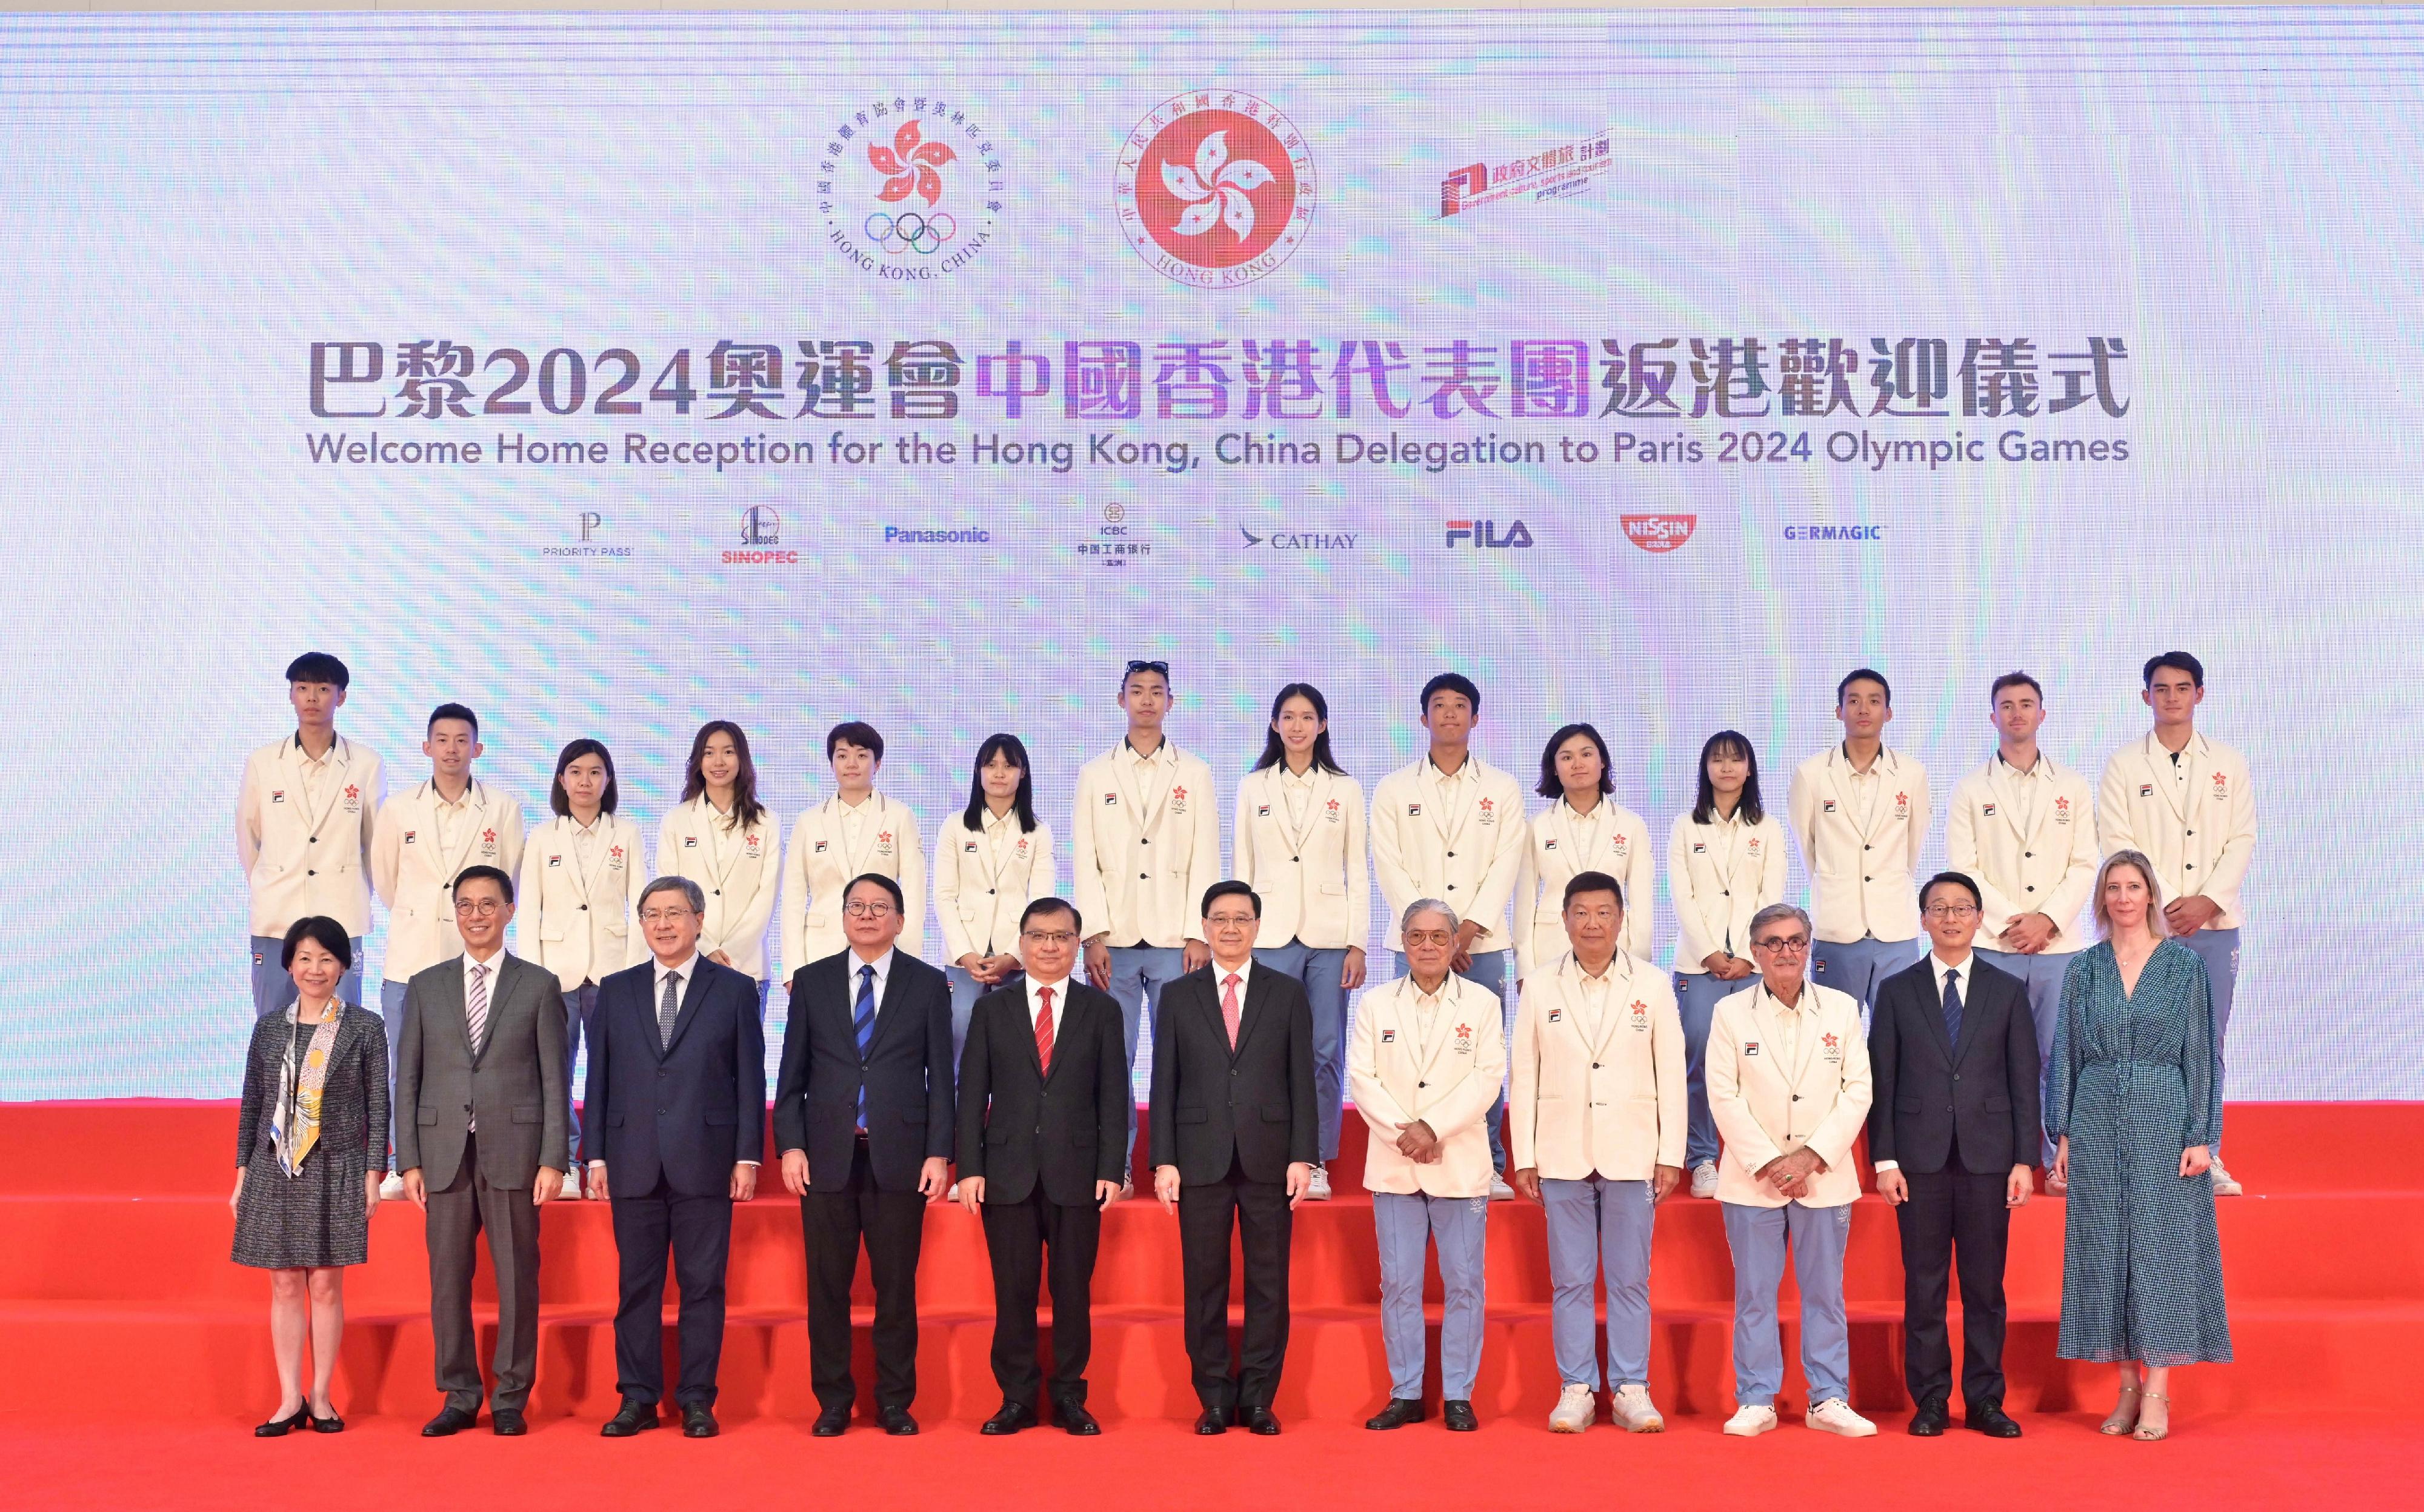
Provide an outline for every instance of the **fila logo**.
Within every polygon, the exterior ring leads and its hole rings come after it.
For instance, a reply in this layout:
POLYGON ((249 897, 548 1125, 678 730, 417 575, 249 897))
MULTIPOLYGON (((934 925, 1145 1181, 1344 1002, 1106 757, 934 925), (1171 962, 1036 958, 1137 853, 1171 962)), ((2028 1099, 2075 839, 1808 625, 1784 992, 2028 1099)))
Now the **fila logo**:
POLYGON ((559 867, 561 862, 561 853, 549 855, 548 864, 550 867, 559 867))
POLYGON ((2147 798, 2151 797, 2154 790, 2152 784, 2142 784, 2139 790, 2139 797, 2147 798))
POLYGON ((1269 804, 1258 804, 1256 810, 1257 818, 1269 818, 1270 811, 1269 804))
POLYGON ((824 853, 828 848, 828 842, 823 839, 819 839, 814 842, 813 849, 813 853, 824 853))
POLYGON ((1995 804, 1989 803, 1983 805, 1983 816, 1987 817, 1993 817, 1998 812, 1995 804))
POLYGON ((1408 817, 1419 817, 1422 812, 1422 805, 1418 804, 1410 804, 1406 810, 1408 817))
POLYGON ((1395 1029, 1383 1028, 1380 1034, 1380 1041, 1383 1044, 1395 1042, 1395 1029))
POLYGON ((685 836, 683 839, 684 849, 695 848, 698 842, 696 836, 685 836))
POLYGON ((1832 799, 1822 800, 1822 812, 1828 814, 1834 814, 1839 810, 1836 801, 1832 799))
POLYGON ((1106 792, 1103 797, 1103 803, 1107 805, 1116 805, 1118 800, 1115 792, 1106 792))
POLYGON ((1513 521, 1503 533, 1499 532, 1495 521, 1485 519, 1452 519, 1446 523, 1445 546, 1455 548, 1461 539, 1476 549, 1528 549, 1534 546, 1534 540, 1525 524, 1520 519, 1513 521))
POLYGON ((1556 849, 1558 843, 1554 837, 1543 841, 1543 851, 1553 851, 1556 849))
POLYGON ((974 853, 978 851, 979 846, 975 840, 968 840, 964 846, 964 851, 967 853, 974 853))

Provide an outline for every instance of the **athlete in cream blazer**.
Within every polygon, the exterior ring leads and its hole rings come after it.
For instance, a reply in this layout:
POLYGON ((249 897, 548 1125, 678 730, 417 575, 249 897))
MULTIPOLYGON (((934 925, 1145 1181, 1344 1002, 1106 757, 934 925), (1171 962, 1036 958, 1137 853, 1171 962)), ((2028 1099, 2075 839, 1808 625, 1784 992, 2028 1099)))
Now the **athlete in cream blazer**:
POLYGON ((921 953, 927 899, 925 865, 918 820, 905 805, 878 792, 869 794, 854 820, 859 833, 853 848, 844 831, 845 807, 837 796, 810 807, 794 825, 785 859, 782 902, 782 966, 787 975, 848 947, 842 929, 843 891, 852 879, 873 872, 894 878, 903 892, 906 918, 895 947, 913 957, 921 953))
POLYGON ((707 895, 705 918, 696 947, 703 956, 724 953, 732 968, 751 977, 762 989, 770 978, 764 937, 773 914, 781 875, 778 815, 764 807, 757 823, 739 827, 701 796, 677 805, 662 820, 656 864, 660 875, 681 876, 696 882, 707 895))
POLYGON ((1213 778, 1207 764, 1165 738, 1150 760, 1162 768, 1157 794, 1136 783, 1127 746, 1090 760, 1078 773, 1073 807, 1072 836, 1074 899, 1089 938, 1107 933, 1109 947, 1180 948, 1202 938, 1201 903, 1204 892, 1221 878, 1220 837, 1213 778))
POLYGON ((620 814, 600 814, 597 822, 593 864, 586 871, 580 866, 575 842, 580 827, 569 817, 554 816, 525 838, 517 898, 518 954, 552 971, 566 995, 639 962, 650 954, 635 924, 639 896, 649 877, 638 825, 620 814))
POLYGON ((1445 978, 1427 1038, 1420 1034, 1414 1005, 1420 992, 1411 975, 1369 990, 1361 1000, 1350 1038, 1348 1076, 1353 1102, 1370 1129, 1364 1179, 1367 1191, 1486 1200, 1493 1172, 1483 1121, 1499 1093, 1508 1060, 1495 995, 1451 972, 1445 978), (1427 1122, 1442 1141, 1439 1160, 1418 1165, 1399 1153, 1395 1144, 1402 1128, 1417 1121, 1427 1122))
POLYGON ((2022 780, 1999 753, 1957 784, 1949 808, 1946 844, 1948 866, 1977 881, 1984 899, 1978 944, 1991 951, 2001 931, 2022 915, 2040 912, 2054 924, 2054 935, 2045 947, 2046 954, 2074 953, 2089 942, 2080 933, 2081 915, 2089 899, 2099 860, 2091 818, 2091 797, 2085 778, 2040 753, 2041 774, 2029 780, 2040 784, 2033 814, 2023 815, 2024 804, 2016 801, 2015 784, 2022 780))
POLYGON ((1647 961, 1652 953, 1654 931, 1654 858, 1644 820, 1603 795, 1592 816, 1579 815, 1562 796, 1529 821, 1512 896, 1512 934, 1519 985, 1535 972, 1554 965, 1569 949, 1562 918, 1563 887, 1568 879, 1585 870, 1603 871, 1622 883, 1624 928, 1619 949, 1647 961))
POLYGON ((1709 955, 1722 953, 1748 961, 1749 921, 1760 909, 1781 900, 1788 877, 1784 829, 1771 812, 1754 825, 1742 824, 1739 815, 1706 825, 1696 823, 1688 811, 1678 815, 1670 830, 1668 884, 1680 924, 1673 966, 1679 974, 1704 975, 1709 955))
POLYGON ((966 827, 964 813, 954 811, 939 827, 933 873, 933 901, 942 934, 947 963, 972 953, 983 957, 1018 954, 1021 915, 1029 901, 1053 895, 1054 874, 1050 830, 1039 821, 1033 831, 1021 832, 1014 813, 1006 817, 997 847, 966 827))
POLYGON ((2241 895, 2257 840, 2256 806, 2249 766, 2237 749, 2196 732, 2180 753, 2180 763, 2189 769, 2185 782, 2176 779, 2172 756, 2151 733, 2124 746, 2106 763, 2096 809, 2098 843, 2105 856, 2125 850, 2138 850, 2154 863, 2165 905, 2182 897, 2203 896, 2222 910, 2204 929, 2237 930, 2243 922, 2241 895))
POLYGON ((516 799, 482 780, 470 779, 464 797, 465 811, 448 823, 450 844, 442 843, 439 812, 444 801, 430 779, 391 797, 383 806, 371 851, 371 879, 390 915, 382 976, 396 991, 396 1010, 401 1012, 401 990, 417 972, 460 955, 462 947, 454 914, 452 882, 463 869, 474 866, 495 867, 512 877, 518 870, 524 840, 523 813, 516 799))
POLYGON ((1401 950, 1400 920, 1406 906, 1424 897, 1442 899, 1482 931, 1472 946, 1474 955, 1507 950, 1510 943, 1505 920, 1523 862, 1527 834, 1522 788, 1514 776, 1469 754, 1456 788, 1461 798, 1451 812, 1443 813, 1434 796, 1437 770, 1427 756, 1380 779, 1373 793, 1369 833, 1375 873, 1391 920, 1385 943, 1389 950, 1401 950))
POLYGON ((1594 1039, 1582 1006, 1582 967, 1567 953, 1527 980, 1518 1001, 1508 1098, 1510 1166, 1534 1170, 1542 1178, 1580 1181, 1596 1174, 1613 1180, 1650 1181, 1658 1166, 1683 1167, 1686 1125, 1685 1067, 1682 1027, 1671 985, 1655 966, 1620 949, 1609 963, 1606 1006, 1594 1039))
POLYGON ((1263 902, 1257 939, 1262 949, 1296 942, 1315 950, 1363 949, 1367 946, 1371 907, 1366 854, 1364 800, 1361 785, 1347 775, 1313 770, 1310 800, 1301 831, 1290 824, 1280 765, 1247 773, 1236 793, 1231 875, 1252 885, 1263 902))
POLYGON ((381 759, 365 745, 336 736, 324 760, 330 764, 307 786, 305 777, 314 765, 293 734, 251 752, 240 785, 236 820, 237 855, 248 883, 249 933, 257 939, 281 940, 295 919, 313 915, 332 917, 356 938, 368 932, 371 912, 370 858, 383 790, 381 759))
POLYGON ((1774 1209, 1795 1200, 1808 1208, 1850 1204, 1860 1196, 1860 1178, 1851 1154, 1873 1102, 1871 1074, 1858 1002, 1844 993, 1804 980, 1798 1011, 1784 1009, 1762 980, 1719 1003, 1710 1036, 1707 1074, 1712 1109, 1724 1141, 1718 1193, 1720 1202, 1774 1209), (1789 1200, 1756 1173, 1778 1157, 1806 1144, 1828 1168, 1810 1177, 1804 1196, 1789 1200), (1794 1053, 1784 1054, 1779 1024, 1784 1014, 1799 1013, 1794 1053))
POLYGON ((1921 854, 1929 820, 1928 777, 1921 762, 1904 753, 1883 748, 1873 769, 1879 785, 1864 824, 1854 787, 1854 768, 1840 742, 1808 758, 1797 769, 1789 790, 1788 816, 1810 879, 1813 922, 1818 941, 1846 943, 1872 937, 1882 942, 1914 941, 1922 932, 1916 895, 1921 854))

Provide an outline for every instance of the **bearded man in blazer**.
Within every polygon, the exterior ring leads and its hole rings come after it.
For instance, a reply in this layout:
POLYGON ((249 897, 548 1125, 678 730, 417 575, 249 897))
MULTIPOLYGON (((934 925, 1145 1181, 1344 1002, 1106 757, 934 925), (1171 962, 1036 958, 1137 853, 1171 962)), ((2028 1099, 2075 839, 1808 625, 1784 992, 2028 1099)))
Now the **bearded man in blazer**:
POLYGON ((1970 945, 1982 920, 1983 892, 1965 873, 1947 871, 1931 878, 1920 892, 1922 919, 1932 942, 1931 954, 1883 982, 1873 1019, 1869 1048, 1874 1091, 1868 1130, 1879 1193, 1895 1207, 1906 1275, 1905 1372, 1917 1409, 1908 1430, 1913 1436, 1940 1437, 1948 1422, 1951 1361, 1945 1313, 1949 1272, 1956 1261, 1964 1308, 1963 1393, 1967 1426, 1995 1438, 2017 1438, 2021 1429, 2003 1410, 2004 1277, 2010 1212, 2029 1201, 2039 1132, 2039 1056, 2024 982, 1981 959, 1970 945))

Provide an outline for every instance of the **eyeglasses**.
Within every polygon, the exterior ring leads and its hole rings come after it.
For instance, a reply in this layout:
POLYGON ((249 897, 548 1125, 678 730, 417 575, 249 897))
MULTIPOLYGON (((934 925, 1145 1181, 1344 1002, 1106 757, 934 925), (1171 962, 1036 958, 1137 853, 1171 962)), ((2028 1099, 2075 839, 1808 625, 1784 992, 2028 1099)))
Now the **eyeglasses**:
POLYGON ((1764 940, 1755 940, 1751 942, 1754 948, 1765 950, 1780 955, 1797 955, 1807 953, 1811 943, 1805 937, 1772 937, 1764 940))
POLYGON ((1076 942, 1078 936, 1075 931, 1045 931, 1030 930, 1022 931, 1021 939, 1041 946, 1066 947, 1076 942))
POLYGON ((1205 924, 1216 928, 1239 929, 1251 927, 1257 922, 1257 915, 1249 913, 1213 915, 1205 915, 1205 924))
POLYGON ((467 915, 485 917, 499 914, 504 905, 501 899, 492 898, 467 899, 457 897, 454 902, 454 911, 459 915, 467 915))
POLYGON ((1160 675, 1167 681, 1170 672, 1169 662, 1163 661, 1130 660, 1125 668, 1125 676, 1132 676, 1140 672, 1151 672, 1160 675))
POLYGON ((676 922, 694 915, 694 911, 685 907, 658 907, 641 911, 638 916, 645 925, 676 922))
POLYGON ((865 918, 880 917, 894 912, 892 905, 887 901, 854 900, 845 905, 844 912, 853 917, 865 918))
POLYGON ((1932 904, 1924 912, 1927 916, 1934 918, 1954 919, 1976 915, 1981 911, 1976 904, 1932 904))
POLYGON ((1419 945, 1446 947, 1452 945, 1456 938, 1456 931, 1440 930, 1427 931, 1405 931, 1402 934, 1403 942, 1410 946, 1419 945))

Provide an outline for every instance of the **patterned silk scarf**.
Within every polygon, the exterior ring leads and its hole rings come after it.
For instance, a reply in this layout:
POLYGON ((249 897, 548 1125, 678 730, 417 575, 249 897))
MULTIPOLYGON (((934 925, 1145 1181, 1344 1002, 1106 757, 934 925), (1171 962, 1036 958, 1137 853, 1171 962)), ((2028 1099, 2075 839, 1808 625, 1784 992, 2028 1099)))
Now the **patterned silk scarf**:
POLYGON ((299 1004, 287 1007, 284 1017, 289 1027, 288 1049, 282 1058, 279 1093, 273 1110, 272 1138, 281 1170, 291 1178, 296 1175, 319 1138, 324 1087, 343 1007, 333 1001, 304 1049, 299 1067, 294 1050, 293 1031, 298 1021, 299 1004))

